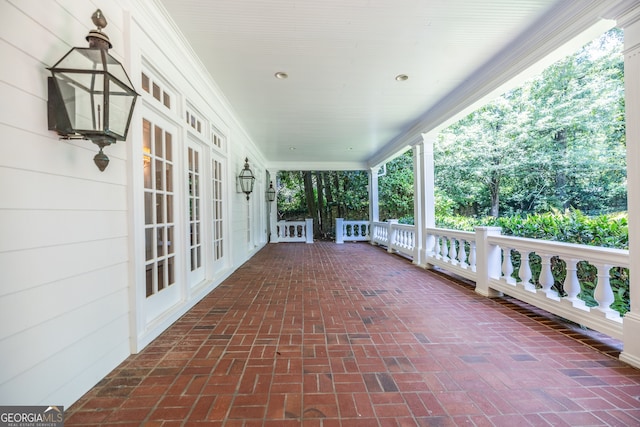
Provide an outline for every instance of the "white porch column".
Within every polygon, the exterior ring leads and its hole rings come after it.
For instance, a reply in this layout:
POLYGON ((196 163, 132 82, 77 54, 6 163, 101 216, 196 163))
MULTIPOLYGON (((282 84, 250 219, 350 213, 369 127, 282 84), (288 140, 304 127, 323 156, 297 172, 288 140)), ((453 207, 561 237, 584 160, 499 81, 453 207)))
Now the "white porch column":
MULTIPOLYGON (((277 206, 277 196, 275 202, 268 202, 269 228, 269 243, 278 243, 277 222, 278 219, 277 216, 278 211, 277 206)), ((273 182, 274 188, 278 189, 277 176, 277 170, 268 170, 269 180, 273 182)))
POLYGON ((305 220, 305 227, 306 243, 311 244, 313 243, 314 232, 313 223, 313 218, 308 218, 306 219, 305 220))
POLYGON ((343 229, 343 225, 344 219, 342 218, 336 218, 336 224, 335 233, 336 237, 335 240, 336 244, 343 244, 344 242, 343 229))
POLYGON ((420 142, 412 146, 413 162, 413 176, 414 198, 414 216, 415 236, 415 256, 412 262, 417 265, 422 266, 426 258, 425 253, 426 243, 423 237, 427 235, 424 230, 425 211, 424 206, 425 186, 424 173, 425 175, 424 160, 424 141, 420 142))
POLYGON ((414 222, 416 227, 418 251, 418 265, 425 267, 430 267, 424 264, 426 259, 427 237, 425 229, 435 227, 435 181, 433 148, 436 135, 432 134, 422 134, 422 142, 413 146, 414 162, 414 222))
MULTIPOLYGON (((640 258, 640 112, 640 6, 638 6, 617 20, 618 26, 624 29, 624 64, 625 86, 626 128, 627 163, 627 187, 629 234, 629 252, 632 268, 639 268, 635 262, 640 258)), ((623 317, 623 351, 619 358, 629 364, 640 368, 640 271, 632 270, 630 274, 630 311, 623 317)))
POLYGON ((378 181, 378 173, 381 167, 378 166, 370 168, 368 175, 369 181, 369 222, 379 222, 379 204, 378 181))

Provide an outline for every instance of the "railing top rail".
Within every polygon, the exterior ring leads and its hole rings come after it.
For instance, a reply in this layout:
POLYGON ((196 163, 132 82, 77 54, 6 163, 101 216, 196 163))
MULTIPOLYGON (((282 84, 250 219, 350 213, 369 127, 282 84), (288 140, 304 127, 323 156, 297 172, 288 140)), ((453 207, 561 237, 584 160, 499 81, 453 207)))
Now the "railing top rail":
POLYGON ((627 250, 586 245, 546 240, 500 235, 502 236, 489 236, 487 240, 490 244, 494 244, 503 247, 515 249, 526 249, 534 252, 549 253, 565 258, 569 258, 603 263, 608 265, 624 267, 629 267, 629 251, 627 250))
POLYGON ((430 234, 444 235, 466 240, 474 240, 477 233, 471 232, 458 230, 442 228, 426 228, 426 232, 430 234))
POLYGON ((395 228, 405 229, 407 230, 411 230, 415 229, 415 225, 407 224, 392 223, 391 226, 395 228))

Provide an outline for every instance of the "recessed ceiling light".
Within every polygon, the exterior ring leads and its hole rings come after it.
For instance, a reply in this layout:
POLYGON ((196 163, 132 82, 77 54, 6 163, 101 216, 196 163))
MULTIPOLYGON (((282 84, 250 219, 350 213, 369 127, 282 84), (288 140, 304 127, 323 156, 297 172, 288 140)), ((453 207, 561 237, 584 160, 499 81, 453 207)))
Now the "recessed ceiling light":
POLYGON ((405 81, 409 78, 408 75, 404 74, 400 74, 395 77, 396 82, 397 81, 405 81))
POLYGON ((292 146, 291 146, 290 145, 289 150, 293 151, 297 148, 292 146))
POLYGON ((275 73, 275 77, 278 79, 284 79, 288 78, 288 74, 286 72, 280 71, 275 73))

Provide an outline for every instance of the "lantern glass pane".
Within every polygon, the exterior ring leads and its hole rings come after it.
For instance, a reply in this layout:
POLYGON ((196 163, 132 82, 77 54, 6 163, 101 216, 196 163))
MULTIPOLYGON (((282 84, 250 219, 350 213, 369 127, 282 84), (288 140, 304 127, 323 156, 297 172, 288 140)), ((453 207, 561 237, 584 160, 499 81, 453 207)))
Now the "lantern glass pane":
POLYGON ((54 75, 61 93, 66 113, 72 128, 76 130, 90 130, 95 131, 103 129, 104 123, 104 118, 103 75, 85 74, 69 72, 54 73, 54 75))
POLYGON ((110 54, 106 54, 106 64, 107 72, 113 76, 131 89, 133 89, 133 86, 128 76, 121 63, 114 58, 110 54))
POLYGON ((109 91, 109 117, 108 130, 116 134, 123 140, 129 124, 130 115, 133 110, 133 104, 135 100, 135 96, 129 89, 122 86, 116 81, 110 78, 109 91))
POLYGON ((52 68, 55 69, 68 69, 92 71, 103 72, 104 68, 102 61, 101 49, 81 48, 75 48, 70 51, 52 68))

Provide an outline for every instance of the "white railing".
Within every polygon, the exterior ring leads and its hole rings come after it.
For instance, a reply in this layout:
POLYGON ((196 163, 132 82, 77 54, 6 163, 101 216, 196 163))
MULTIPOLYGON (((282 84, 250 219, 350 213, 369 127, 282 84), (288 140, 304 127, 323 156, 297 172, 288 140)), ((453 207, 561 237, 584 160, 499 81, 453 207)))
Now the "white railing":
POLYGON ((307 219, 303 221, 281 221, 277 222, 277 242, 300 242, 313 243, 313 219, 307 219))
POLYGON ((371 226, 372 230, 372 234, 371 243, 379 245, 386 246, 388 252, 396 252, 404 255, 412 259, 416 259, 416 249, 417 247, 415 225, 398 224, 397 220, 389 220, 386 222, 373 222, 371 226))
POLYGON ((425 228, 425 244, 422 255, 418 257, 419 244, 414 226, 399 224, 394 219, 386 222, 346 221, 339 219, 336 223, 336 242, 341 243, 348 240, 370 240, 372 244, 385 246, 388 252, 397 252, 422 262, 426 266, 435 266, 475 282, 476 292, 486 296, 497 296, 503 293, 567 319, 618 339, 623 339, 623 317, 610 307, 614 300, 614 290, 611 285, 611 268, 629 268, 629 251, 623 250, 501 235, 500 227, 479 227, 473 232, 436 228, 425 228), (598 305, 590 307, 578 296, 583 290, 578 275, 579 263, 587 263, 597 271, 593 298, 598 305), (532 277, 532 261, 539 265, 539 275, 532 277), (516 273, 512 259, 520 257, 516 273), (564 276, 562 284, 554 274, 564 276))
POLYGON ((476 282, 476 291, 487 296, 501 292, 557 315, 611 336, 622 340, 622 317, 609 306, 615 301, 610 281, 610 270, 614 267, 629 268, 629 252, 622 250, 500 235, 500 229, 493 227, 477 227, 475 233, 433 228, 426 229, 425 264, 435 265, 476 282), (582 290, 577 274, 579 262, 586 262, 597 269, 597 282, 593 297, 598 305, 590 308, 577 296, 582 290), (564 262, 565 278, 561 286, 564 292, 560 294, 554 287, 555 279, 552 270, 552 258, 564 262), (531 258, 540 259, 540 272, 537 278, 532 277, 531 258), (520 265, 515 278, 512 257, 517 252, 520 256, 520 265), (536 278, 540 286, 534 285, 536 278))
POLYGON ((346 221, 342 218, 336 218, 336 243, 341 244, 347 241, 370 241, 370 234, 371 222, 364 220, 355 221, 351 220, 346 221))
POLYGON ((476 264, 477 260, 476 247, 476 233, 448 229, 426 228, 426 246, 425 251, 428 264, 434 265, 455 273, 461 276, 474 281, 476 280, 476 264))
POLYGON ((384 222, 372 222, 371 229, 371 243, 384 246, 388 246, 389 230, 388 223, 384 222))

